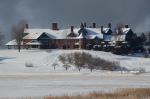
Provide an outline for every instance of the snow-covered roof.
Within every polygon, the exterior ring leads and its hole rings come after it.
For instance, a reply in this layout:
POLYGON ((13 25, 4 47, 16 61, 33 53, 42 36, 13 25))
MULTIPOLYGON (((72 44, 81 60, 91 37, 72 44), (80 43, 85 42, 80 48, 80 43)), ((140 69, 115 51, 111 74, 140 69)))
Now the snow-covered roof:
POLYGON ((130 28, 122 28, 123 33, 126 34, 132 29, 130 28))
POLYGON ((82 33, 76 38, 80 39, 84 38, 83 34, 82 33))
MULTIPOLYGON (((17 45, 16 40, 12 40, 7 43, 5 45, 9 46, 13 46, 17 45)), ((41 43, 37 41, 32 41, 25 44, 26 45, 41 45, 41 43)), ((21 45, 23 45, 23 42, 21 42, 21 45)))
MULTIPOLYGON (((63 39, 68 37, 66 36, 70 33, 70 29, 58 30, 44 29, 27 29, 23 32, 26 33, 30 33, 23 39, 28 39, 28 37, 32 39, 35 38, 33 39, 37 39, 42 33, 46 33, 50 38, 55 39, 63 39)), ((74 28, 74 33, 77 34, 78 34, 78 30, 79 30, 77 27, 75 30, 74 28)))
POLYGON ((106 34, 109 32, 110 28, 103 28, 103 32, 106 34))
MULTIPOLYGON (((12 40, 10 41, 4 45, 10 46, 14 45, 18 45, 16 41, 17 40, 12 40)), ((23 45, 23 42, 21 42, 21 45, 23 45)))
POLYGON ((44 33, 31 33, 27 35, 22 39, 38 39, 40 36, 41 35, 44 33))
MULTIPOLYGON (((86 28, 87 33, 86 38, 89 39, 95 39, 93 38, 97 37, 101 39, 103 39, 103 34, 101 32, 101 28, 86 28)), ((107 33, 109 30, 109 28, 104 28, 104 32, 107 33)), ((81 33, 78 38, 83 38, 83 37, 82 33, 81 33)))
MULTIPOLYGON (((66 36, 70 34, 70 29, 57 30, 45 29, 25 29, 24 33, 29 33, 28 35, 23 38, 26 39, 36 39, 42 35, 42 33, 46 33, 50 38, 55 39, 64 39, 69 38, 66 36)), ((85 28, 87 32, 86 38, 91 39, 96 38, 94 37, 103 38, 103 36, 101 32, 101 29, 99 28, 85 28)), ((83 36, 81 32, 80 36, 78 32, 80 29, 81 28, 75 28, 74 31, 75 34, 79 36, 76 37, 73 37, 77 39, 83 38, 83 36)), ((104 27, 104 31, 106 32, 110 29, 105 28, 104 27)))
POLYGON ((87 38, 90 39, 94 39, 96 37, 103 39, 103 34, 101 33, 101 29, 99 28, 88 28, 86 29, 88 33, 87 34, 87 38))

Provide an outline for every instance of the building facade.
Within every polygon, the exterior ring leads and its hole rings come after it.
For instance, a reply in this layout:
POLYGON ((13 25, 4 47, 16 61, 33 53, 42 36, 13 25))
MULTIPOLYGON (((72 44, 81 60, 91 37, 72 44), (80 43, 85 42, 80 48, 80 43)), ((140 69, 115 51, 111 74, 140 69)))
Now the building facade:
MULTIPOLYGON (((74 28, 74 26, 72 26, 68 29, 59 29, 58 27, 58 23, 52 23, 52 27, 51 29, 47 29, 31 28, 27 25, 25 26, 27 26, 24 30, 24 36, 21 44, 22 48, 27 49, 32 48, 51 49, 57 49, 55 48, 62 49, 74 49, 78 48, 81 49, 85 48, 86 44, 97 44, 102 41, 106 42, 117 41, 125 41, 126 39, 126 35, 133 31, 128 27, 127 26, 123 28, 122 29, 122 33, 118 33, 117 31, 113 31, 111 28, 111 23, 110 25, 109 23, 107 28, 104 28, 103 26, 99 28, 96 27, 96 23, 94 23, 93 22, 92 27, 88 27, 87 28, 86 23, 81 23, 81 24, 80 28, 74 28)), ((9 48, 16 48, 17 45, 14 39, 6 44, 8 47, 9 48)))

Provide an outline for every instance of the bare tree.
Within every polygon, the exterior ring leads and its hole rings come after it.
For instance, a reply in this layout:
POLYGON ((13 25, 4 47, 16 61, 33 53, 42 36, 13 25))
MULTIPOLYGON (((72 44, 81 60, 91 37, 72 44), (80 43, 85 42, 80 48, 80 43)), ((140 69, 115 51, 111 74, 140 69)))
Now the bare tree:
POLYGON ((63 66, 66 70, 67 71, 71 66, 71 64, 73 60, 72 57, 73 59, 72 54, 63 54, 59 56, 59 62, 60 60, 63 64, 63 66))
POLYGON ((63 67, 64 67, 66 71, 71 67, 70 64, 64 64, 63 67))
POLYGON ((4 36, 0 30, 0 46, 2 46, 3 42, 4 36))
POLYGON ((78 69, 79 73, 80 72, 83 66, 84 65, 83 60, 81 53, 75 52, 74 55, 74 64, 78 69))
POLYGON ((58 67, 58 65, 55 61, 52 65, 55 71, 56 67, 57 65, 58 67))
POLYGON ((27 22, 26 20, 21 20, 18 24, 13 26, 12 29, 12 35, 16 42, 18 50, 19 53, 21 49, 21 45, 23 38, 23 33, 26 26, 27 22))
POLYGON ((92 73, 93 69, 94 69, 100 64, 99 59, 100 58, 95 57, 91 57, 89 61, 87 63, 89 64, 88 67, 92 73))
POLYGON ((66 63, 67 59, 66 58, 66 54, 63 54, 59 56, 59 61, 61 61, 64 65, 66 63))

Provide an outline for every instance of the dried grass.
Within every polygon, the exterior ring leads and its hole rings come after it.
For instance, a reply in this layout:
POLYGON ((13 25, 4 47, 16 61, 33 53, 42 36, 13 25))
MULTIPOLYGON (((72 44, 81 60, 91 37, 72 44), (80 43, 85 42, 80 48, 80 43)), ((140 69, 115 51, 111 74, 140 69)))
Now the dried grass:
POLYGON ((43 99, 150 99, 150 88, 137 88, 135 89, 124 89, 118 90, 112 93, 100 93, 96 92, 90 93, 86 95, 68 96, 54 96, 56 97, 52 96, 43 97, 43 99))

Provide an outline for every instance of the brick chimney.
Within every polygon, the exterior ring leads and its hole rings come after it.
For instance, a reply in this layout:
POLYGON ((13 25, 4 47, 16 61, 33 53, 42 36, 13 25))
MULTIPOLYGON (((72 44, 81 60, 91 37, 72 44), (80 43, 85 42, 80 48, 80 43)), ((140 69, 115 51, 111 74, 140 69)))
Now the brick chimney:
POLYGON ((129 28, 129 25, 125 25, 125 28, 129 28))
POLYGON ((93 23, 93 28, 96 28, 96 23, 93 23))
POLYGON ((101 33, 104 34, 103 27, 102 25, 101 28, 101 33))
POLYGON ((74 33, 74 26, 71 26, 71 33, 74 33))
POLYGON ((29 27, 29 25, 27 24, 25 24, 25 28, 28 29, 29 27))
POLYGON ((81 22, 80 28, 84 28, 84 24, 82 23, 81 22))
POLYGON ((84 27, 87 27, 86 22, 84 22, 84 27))
POLYGON ((58 23, 52 23, 52 30, 58 30, 58 23))
POLYGON ((108 23, 108 28, 111 28, 111 23, 108 23))

